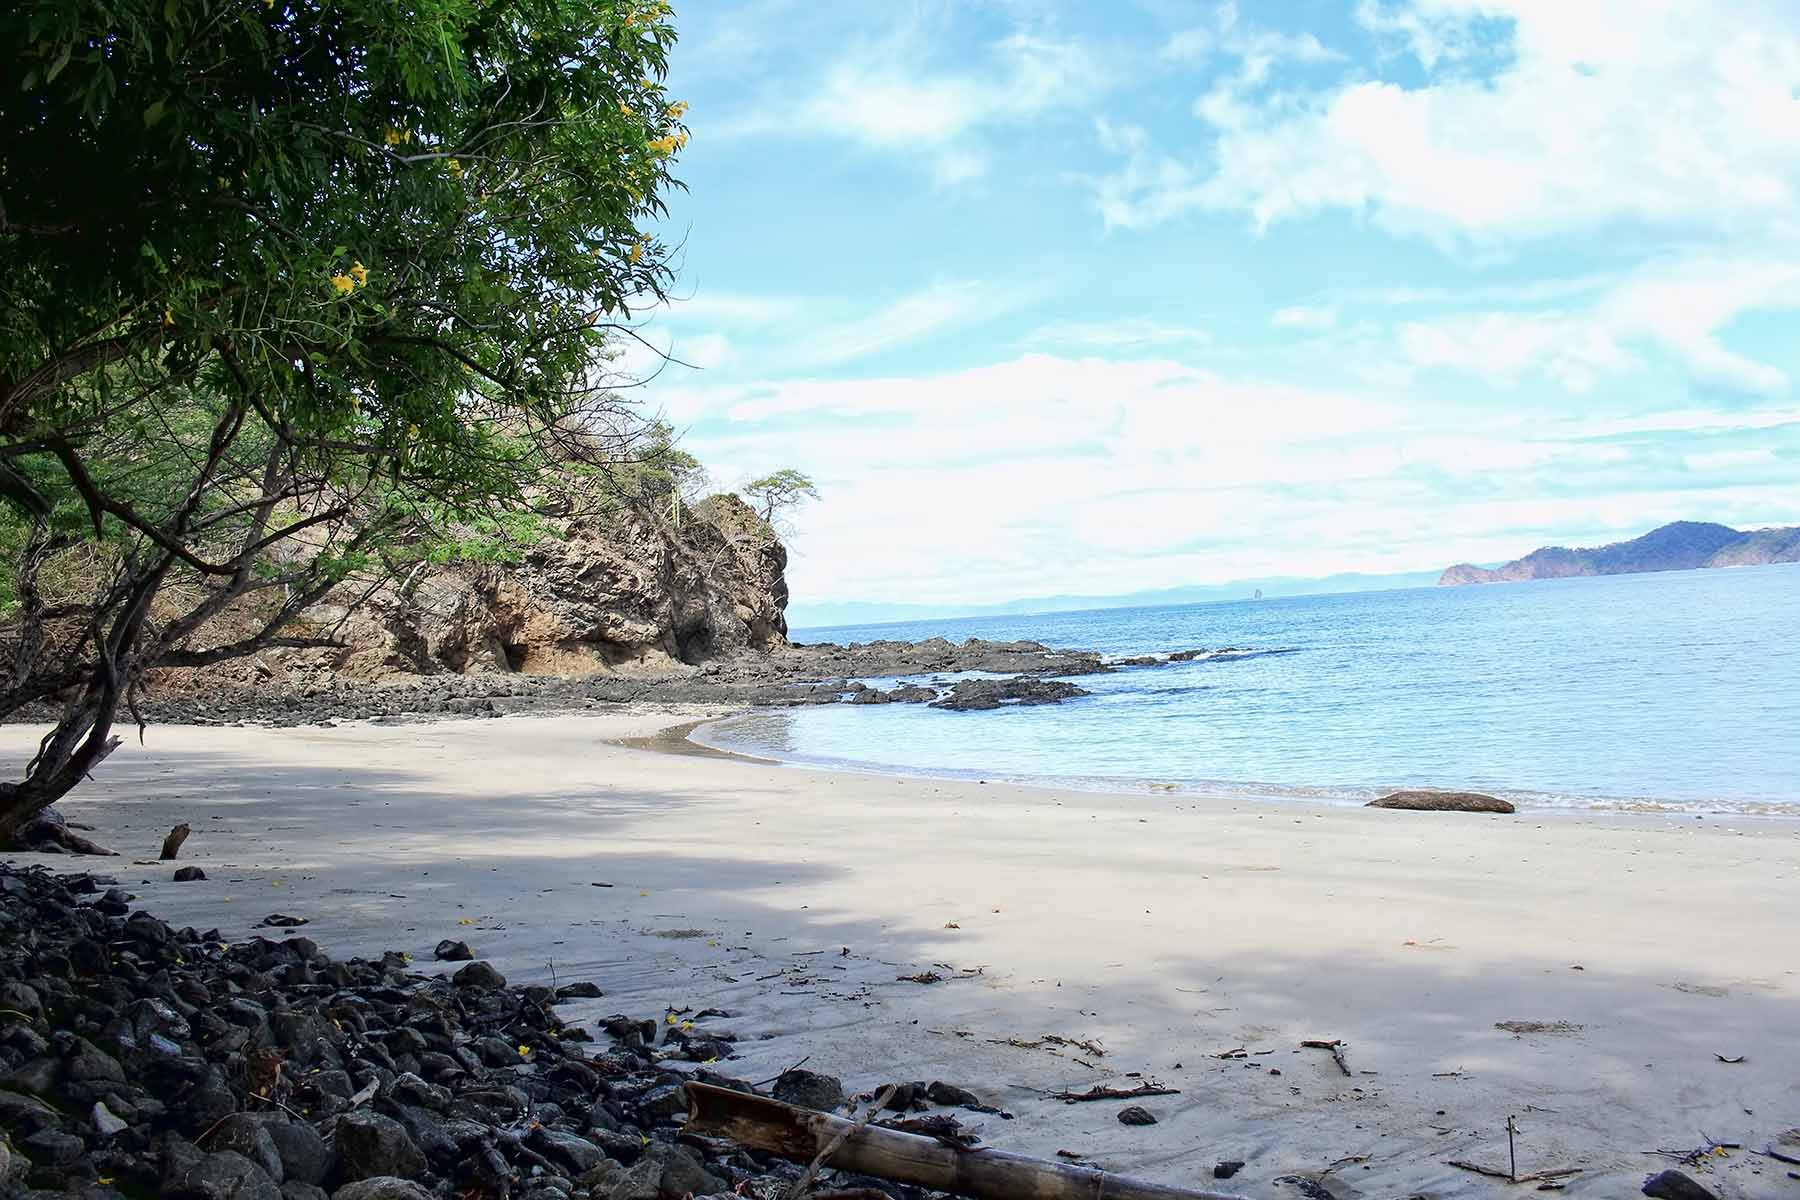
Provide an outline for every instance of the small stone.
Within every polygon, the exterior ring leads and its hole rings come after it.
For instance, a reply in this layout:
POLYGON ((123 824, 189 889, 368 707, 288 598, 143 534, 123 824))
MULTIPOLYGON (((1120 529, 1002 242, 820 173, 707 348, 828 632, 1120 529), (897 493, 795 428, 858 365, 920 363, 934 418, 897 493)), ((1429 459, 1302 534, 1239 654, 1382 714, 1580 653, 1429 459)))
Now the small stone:
POLYGON ((1716 1194, 1679 1170, 1667 1169, 1657 1174, 1647 1177, 1641 1189, 1643 1195, 1661 1200, 1718 1200, 1716 1194))
POLYGON ((1146 1109, 1141 1106, 1133 1105, 1126 1107, 1118 1112, 1117 1119, 1121 1124, 1133 1126, 1144 1126, 1156 1124, 1158 1119, 1146 1109))
POLYGON ((20 1149, 38 1166, 67 1166, 80 1160, 84 1152, 84 1144, 79 1137, 46 1128, 25 1138, 19 1143, 20 1149))
POLYGON ((416 1183, 401 1178, 389 1176, 378 1176, 349 1183, 341 1187, 331 1195, 331 1200, 433 1200, 432 1193, 416 1183))
POLYGON ((393 1119, 369 1112, 353 1112, 339 1117, 335 1126, 335 1142, 343 1163, 343 1177, 350 1182, 389 1176, 405 1179, 415 1178, 424 1172, 426 1163, 423 1155, 403 1126, 393 1119))
POLYGON ((598 1200, 657 1200, 661 1192, 663 1164, 654 1158, 646 1157, 624 1170, 613 1173, 601 1184, 595 1187, 592 1193, 598 1200))
POLYGON ((258 1166, 278 1184, 286 1178, 283 1163, 275 1143, 265 1123, 248 1114, 239 1112, 228 1116, 218 1123, 202 1141, 209 1151, 234 1151, 258 1166))
POLYGON ((485 990, 497 990, 506 987, 505 977, 495 968, 484 961, 474 961, 463 967, 454 974, 453 981, 457 986, 485 990))
POLYGON ((335 1158, 334 1152, 310 1125, 300 1122, 269 1122, 266 1127, 282 1164, 286 1184, 318 1185, 326 1178, 335 1158))
POLYGON ((1246 1164, 1241 1160, 1222 1160, 1216 1164, 1213 1170, 1213 1177, 1217 1179, 1229 1179, 1235 1176, 1246 1164))
POLYGON ((94 1128, 102 1137, 111 1137, 129 1128, 128 1123, 110 1110, 103 1101, 97 1101, 93 1107, 91 1117, 94 1128))
POLYGON ((560 1001, 574 999, 586 999, 601 998, 604 994, 598 985, 590 981, 579 981, 556 988, 555 996, 560 1001))
POLYGON ((204 871, 196 866, 188 866, 177 869, 172 876, 173 882, 184 882, 205 881, 207 877, 204 871))
POLYGON ((471 961, 474 957, 473 951, 466 942, 449 939, 445 939, 438 942, 433 952, 436 959, 442 961, 471 961))
POLYGON ((845 1095, 840 1079, 829 1075, 796 1068, 784 1072, 777 1080, 771 1093, 775 1099, 800 1107, 830 1113, 843 1105, 845 1095))

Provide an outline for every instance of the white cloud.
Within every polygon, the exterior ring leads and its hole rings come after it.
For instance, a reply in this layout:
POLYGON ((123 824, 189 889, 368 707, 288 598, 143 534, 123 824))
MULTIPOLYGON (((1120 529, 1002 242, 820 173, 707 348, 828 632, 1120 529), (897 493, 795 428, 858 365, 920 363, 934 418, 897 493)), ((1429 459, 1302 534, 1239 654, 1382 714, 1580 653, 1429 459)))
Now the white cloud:
POLYGON ((1295 305, 1279 309, 1271 316, 1271 324, 1277 328, 1289 328, 1312 331, 1323 331, 1335 328, 1338 320, 1338 311, 1336 307, 1295 305))
POLYGON ((1241 67, 1198 101, 1195 109, 1214 140, 1209 155, 1186 157, 1138 148, 1120 171, 1094 185, 1108 223, 1137 229, 1198 209, 1246 212, 1261 226, 1334 208, 1364 213, 1387 228, 1438 237, 1511 238, 1582 229, 1618 218, 1740 232, 1795 227, 1800 179, 1800 9, 1780 4, 1717 4, 1707 0, 1591 0, 1575 4, 1532 0, 1416 0, 1412 3, 1362 5, 1358 12, 1371 31, 1400 39, 1428 73, 1423 83, 1403 84, 1353 73, 1326 87, 1271 86, 1269 65, 1298 47, 1266 46, 1241 30, 1222 47, 1241 67), (1489 78, 1462 63, 1495 31, 1510 35, 1489 78))
POLYGON ((1064 322, 1045 325, 1031 332, 1024 341, 1027 345, 1065 351, 1093 350, 1097 351, 1142 350, 1158 347, 1211 345, 1213 339, 1209 331, 1197 326, 1167 324, 1143 318, 1123 318, 1112 321, 1092 322, 1064 322))
POLYGON ((1586 310, 1487 311, 1426 318, 1402 323, 1397 334, 1398 348, 1411 365, 1421 368, 1449 368, 1475 373, 1495 382, 1513 383, 1528 373, 1544 374, 1573 391, 1588 391, 1600 377, 1645 369, 1647 362, 1635 347, 1657 347, 1683 365, 1698 385, 1767 397, 1785 392, 1790 381, 1782 369, 1727 348, 1721 334, 1745 312, 1800 308, 1800 260, 1724 258, 1705 256, 1642 269, 1618 282, 1586 310))
POLYGON ((1568 529, 1641 529, 1683 515, 1765 522, 1800 517, 1793 491, 1756 483, 1726 462, 1654 485, 1646 439, 1658 433, 1760 427, 1781 445, 1800 446, 1800 409, 1697 410, 1555 419, 1525 413, 1410 404, 1374 390, 1305 387, 1257 376, 1224 374, 1154 355, 1123 359, 1067 354, 1029 354, 981 368, 860 380, 822 378, 750 383, 697 390, 689 397, 690 447, 727 479, 791 464, 819 479, 824 499, 798 516, 791 576, 796 595, 810 600, 888 598, 973 602, 1060 591, 1100 593, 1255 575, 1430 568, 1456 560, 1512 557, 1568 529))
POLYGON ((844 363, 917 340, 951 324, 992 315, 1009 302, 975 283, 943 283, 906 296, 865 317, 815 327, 785 348, 783 356, 791 368, 803 369, 844 363))

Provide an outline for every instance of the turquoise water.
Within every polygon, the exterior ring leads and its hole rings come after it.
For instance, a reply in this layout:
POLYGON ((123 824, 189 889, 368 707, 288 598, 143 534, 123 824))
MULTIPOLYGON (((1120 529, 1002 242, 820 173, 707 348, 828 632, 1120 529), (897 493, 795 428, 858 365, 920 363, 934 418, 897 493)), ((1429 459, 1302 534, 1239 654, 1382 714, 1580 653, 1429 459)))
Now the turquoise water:
POLYGON ((1078 678, 1094 695, 1053 706, 959 713, 908 705, 830 706, 754 713, 709 726, 701 737, 719 747, 810 765, 1100 787, 1319 798, 1349 803, 1404 786, 1472 788, 1531 805, 1800 813, 1800 564, 1762 567, 1025 616, 991 617, 796 631, 794 640, 845 642, 878 638, 1024 638, 1122 656, 1203 646, 1275 651, 1078 678))

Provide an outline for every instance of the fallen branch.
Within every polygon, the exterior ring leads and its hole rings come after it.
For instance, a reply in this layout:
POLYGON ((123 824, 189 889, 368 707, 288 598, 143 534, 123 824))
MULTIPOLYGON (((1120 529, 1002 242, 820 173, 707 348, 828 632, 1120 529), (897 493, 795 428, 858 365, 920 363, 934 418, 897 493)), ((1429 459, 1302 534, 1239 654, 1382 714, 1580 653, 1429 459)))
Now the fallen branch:
POLYGON ((1302 1047, 1325 1049, 1329 1051, 1342 1074, 1348 1077, 1353 1074, 1347 1064, 1344 1052, 1345 1043, 1340 1039, 1308 1039, 1301 1042, 1302 1047))
POLYGON ((1791 1156, 1777 1151, 1770 1147, 1760 1152, 1753 1152, 1786 1164, 1800 1166, 1800 1157, 1791 1156))
POLYGON ((1066 1091, 1051 1093, 1052 1097, 1070 1103, 1180 1094, 1178 1090, 1147 1082, 1130 1089, 1121 1089, 1097 1085, 1081 1093, 1066 1091))
POLYGON ((1583 1168, 1567 1168, 1540 1171, 1514 1177, 1507 1169, 1486 1166, 1463 1160, 1446 1160, 1446 1165, 1485 1176, 1509 1181, 1514 1183, 1547 1182, 1565 1178, 1582 1172, 1583 1168))
POLYGON ((690 1081, 684 1085, 689 1105, 688 1132, 731 1138, 739 1144, 798 1162, 810 1162, 835 1143, 829 1166, 980 1200, 1095 1200, 1103 1195, 1108 1200, 1243 1200, 1233 1194, 1175 1188, 1088 1168, 1024 1157, 989 1149, 970 1150, 943 1144, 937 1140, 873 1126, 856 1128, 853 1122, 759 1097, 690 1081))

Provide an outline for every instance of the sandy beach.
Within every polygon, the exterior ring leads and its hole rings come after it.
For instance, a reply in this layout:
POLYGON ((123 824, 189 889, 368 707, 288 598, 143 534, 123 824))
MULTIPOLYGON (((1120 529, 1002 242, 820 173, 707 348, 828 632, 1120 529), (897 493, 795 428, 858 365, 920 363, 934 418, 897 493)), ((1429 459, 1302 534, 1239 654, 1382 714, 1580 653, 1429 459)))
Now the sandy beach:
MULTIPOLYGON (((1754 1154, 1800 1123, 1800 821, 1609 814, 1429 814, 1044 789, 811 771, 655 748, 668 729, 707 712, 606 709, 582 714, 298 729, 155 727, 120 750, 64 809, 123 859, 13 858, 114 874, 158 916, 243 939, 271 912, 307 917, 305 932, 335 954, 408 950, 426 971, 439 938, 463 938, 516 982, 593 979, 608 995, 567 1008, 570 1019, 719 1007, 740 1039, 731 1074, 762 1080, 801 1060, 861 1091, 895 1079, 941 1079, 970 1088, 1018 1118, 974 1117, 989 1145, 1035 1155, 1075 1150, 1097 1165, 1171 1183, 1211 1186, 1216 1161, 1248 1162, 1230 1186, 1254 1198, 1301 1195, 1287 1175, 1323 1178, 1336 1197, 1497 1195, 1508 1185, 1446 1165, 1451 1158, 1505 1167, 1507 1116, 1517 1116, 1520 1171, 1575 1167, 1570 1196, 1633 1196, 1645 1174, 1675 1164, 1651 1151, 1742 1143, 1696 1171, 1724 1197, 1800 1195, 1785 1166, 1754 1154), (1047 1093, 1148 1079, 1180 1091, 1143 1101, 1160 1123, 1122 1127, 1116 1102, 1062 1104, 1047 1093), (178 885, 150 858, 177 821, 194 826, 181 861, 206 869, 208 881, 178 885), (1350 1074, 1301 1041, 1342 1039, 1350 1074)), ((0 728, 0 755, 22 763, 41 730, 0 728)))

